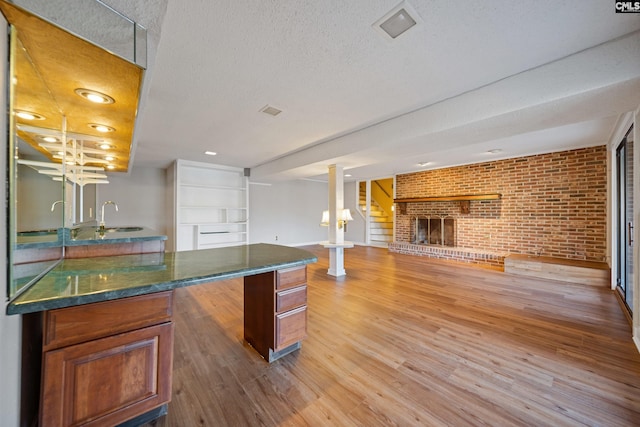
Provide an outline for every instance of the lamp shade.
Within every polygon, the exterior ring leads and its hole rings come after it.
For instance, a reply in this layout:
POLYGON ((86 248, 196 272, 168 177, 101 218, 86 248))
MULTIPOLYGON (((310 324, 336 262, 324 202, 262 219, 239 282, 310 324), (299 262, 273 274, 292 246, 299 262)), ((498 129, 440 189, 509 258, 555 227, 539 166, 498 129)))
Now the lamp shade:
POLYGON ((352 221, 353 219, 350 212, 350 209, 343 209, 341 214, 341 218, 340 219, 344 221, 352 221))
POLYGON ((321 224, 323 226, 328 226, 329 224, 329 212, 330 211, 326 210, 324 212, 323 210, 321 224))

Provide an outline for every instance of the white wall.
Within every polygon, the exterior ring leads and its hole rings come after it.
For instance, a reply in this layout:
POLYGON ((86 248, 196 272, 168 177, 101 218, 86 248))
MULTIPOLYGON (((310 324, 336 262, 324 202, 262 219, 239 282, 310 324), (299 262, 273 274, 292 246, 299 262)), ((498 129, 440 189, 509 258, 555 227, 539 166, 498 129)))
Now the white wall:
POLYGON ((117 213, 112 205, 105 206, 105 222, 107 226, 142 226, 150 228, 162 234, 167 234, 170 217, 166 203, 166 169, 143 167, 134 167, 129 175, 119 174, 109 174, 109 184, 99 185, 97 191, 97 219, 100 220, 100 213, 103 203, 107 201, 114 201, 119 209, 117 213))
POLYGON ((29 167, 24 165, 18 165, 18 172, 17 197, 20 208, 20 214, 16 219, 16 226, 18 231, 24 231, 57 228, 62 225, 62 205, 57 205, 52 213, 51 209, 52 203, 62 199, 63 195, 63 186, 61 182, 54 181, 49 177, 41 174, 29 167))
MULTIPOLYGON (((0 316, 0 378, 2 378, 2 384, 0 388, 0 427, 6 427, 19 426, 20 369, 20 356, 21 352, 20 343, 21 326, 20 322, 21 317, 16 315, 12 316, 6 316, 6 301, 0 316)), ((0 14, 2 31, 0 31, 0 58, 2 58, 0 81, 7 82, 7 39, 6 22, 0 14)), ((6 146, 7 124, 7 115, 5 111, 0 116, 0 133, 4 140, 3 147, 0 151, 0 167, 3 177, 7 178, 7 150, 6 146)), ((7 242, 7 225, 6 186, 2 185, 0 189, 0 200, 5 201, 0 211, 0 241, 7 242)), ((6 255, 6 245, 0 245, 0 263, 5 274, 5 280, 0 281, 0 283, 6 283, 7 272, 6 255)), ((2 89, 0 93, 0 105, 7 105, 6 90, 2 89)))
POLYGON ((328 239, 328 233, 327 228, 320 226, 322 212, 328 208, 328 187, 327 183, 303 180, 294 180, 267 185, 249 184, 249 243, 270 243, 294 246, 308 244, 312 244, 328 239))
MULTIPOLYGON (((328 208, 328 188, 327 183, 304 180, 295 180, 266 185, 250 184, 249 189, 249 243, 273 243, 293 246, 318 243, 328 238, 327 228, 320 226, 322 211, 328 208)), ((117 213, 112 205, 105 208, 105 221, 108 226, 120 226, 143 225, 164 234, 168 232, 170 224, 170 213, 166 204, 166 170, 154 168, 134 167, 130 175, 116 174, 109 174, 109 184, 98 186, 98 219, 102 203, 111 200, 117 203, 119 208, 117 213)), ((361 242, 364 231, 362 220, 354 215, 355 221, 349 224, 346 239, 361 242)), ((345 183, 345 205, 355 213, 357 206, 355 195, 355 183, 345 183)))

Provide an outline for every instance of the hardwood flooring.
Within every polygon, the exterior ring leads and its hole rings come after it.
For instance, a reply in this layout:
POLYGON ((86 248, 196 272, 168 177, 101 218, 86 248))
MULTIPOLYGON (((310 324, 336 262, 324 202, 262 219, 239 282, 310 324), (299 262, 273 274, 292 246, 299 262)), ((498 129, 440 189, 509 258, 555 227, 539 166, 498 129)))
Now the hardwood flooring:
POLYGON ((527 426, 640 426, 640 355, 631 340, 631 329, 612 291, 605 288, 516 276, 496 271, 388 252, 384 249, 360 247, 345 250, 346 277, 337 280, 327 275, 328 251, 317 245, 308 247, 320 260, 308 270, 308 336, 299 351, 269 365, 243 341, 243 302, 241 278, 177 290, 173 396, 168 415, 152 423, 157 426, 527 426))

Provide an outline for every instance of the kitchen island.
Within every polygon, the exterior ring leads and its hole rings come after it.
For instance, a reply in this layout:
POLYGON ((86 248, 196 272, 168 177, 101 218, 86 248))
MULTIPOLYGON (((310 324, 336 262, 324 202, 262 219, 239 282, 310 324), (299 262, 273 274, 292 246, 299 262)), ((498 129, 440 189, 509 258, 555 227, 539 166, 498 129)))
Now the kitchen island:
POLYGON ((42 375, 40 395, 40 425, 82 425, 94 423, 114 425, 152 413, 165 407, 170 398, 173 348, 173 316, 174 288, 207 283, 238 277, 245 277, 244 295, 245 340, 270 362, 300 348, 300 342, 306 335, 306 265, 317 261, 313 254, 297 248, 265 244, 254 244, 222 248, 172 253, 155 253, 71 259, 65 259, 8 305, 7 314, 23 314, 34 324, 41 325, 40 343, 42 356, 42 375))

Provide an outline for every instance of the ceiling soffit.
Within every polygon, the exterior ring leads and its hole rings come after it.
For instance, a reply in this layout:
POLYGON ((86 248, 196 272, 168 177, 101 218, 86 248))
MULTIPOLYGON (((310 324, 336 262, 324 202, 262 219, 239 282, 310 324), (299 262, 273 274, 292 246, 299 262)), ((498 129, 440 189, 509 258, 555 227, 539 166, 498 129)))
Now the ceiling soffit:
MULTIPOLYGON (((35 123, 18 118, 18 124, 61 130, 60 114, 67 118, 67 131, 104 141, 112 147, 108 152, 116 157, 112 171, 125 172, 128 168, 137 113, 139 96, 143 75, 143 69, 63 30, 31 14, 5 2, 0 2, 0 6, 7 19, 16 29, 30 63, 16 70, 19 74, 15 89, 16 109, 31 111, 53 118, 35 123), (93 90, 109 95, 116 100, 114 104, 93 104, 74 93, 78 87, 93 90), (88 125, 92 123, 106 125, 116 130, 102 134, 88 125), (29 83, 24 85, 22 73, 29 83), (36 93, 35 87, 46 92, 36 93), (55 108, 49 103, 52 98, 55 103, 55 108), (25 70, 32 65, 33 71, 25 70)), ((37 148, 37 142, 27 135, 21 135, 37 148)))

